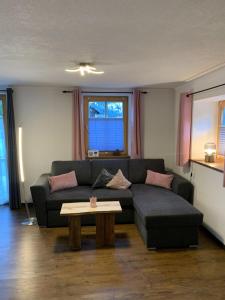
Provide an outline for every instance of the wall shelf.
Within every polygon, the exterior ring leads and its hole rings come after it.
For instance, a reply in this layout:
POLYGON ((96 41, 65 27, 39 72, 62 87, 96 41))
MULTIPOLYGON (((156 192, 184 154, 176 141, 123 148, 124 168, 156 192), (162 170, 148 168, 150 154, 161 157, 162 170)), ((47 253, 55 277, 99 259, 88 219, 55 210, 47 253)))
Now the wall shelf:
POLYGON ((218 159, 215 159, 217 160, 213 163, 210 163, 206 162, 202 159, 191 159, 191 162, 197 163, 198 164, 209 168, 222 173, 224 172, 224 159, 222 158, 218 159))

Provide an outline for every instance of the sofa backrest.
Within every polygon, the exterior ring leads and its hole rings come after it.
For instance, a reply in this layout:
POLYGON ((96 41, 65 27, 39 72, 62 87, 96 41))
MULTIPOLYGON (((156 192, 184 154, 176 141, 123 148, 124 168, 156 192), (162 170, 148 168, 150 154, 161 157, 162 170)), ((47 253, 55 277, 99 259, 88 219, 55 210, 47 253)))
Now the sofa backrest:
POLYGON ((164 159, 95 159, 93 160, 69 161, 53 161, 51 170, 51 174, 54 176, 62 174, 67 173, 74 170, 76 174, 77 180, 79 185, 92 185, 103 168, 107 169, 110 173, 115 174, 120 168, 127 179, 133 183, 144 183, 147 175, 147 170, 150 170, 161 173, 165 173, 164 159))
POLYGON ((128 159, 97 159, 91 161, 92 182, 92 184, 94 183, 101 170, 104 168, 107 169, 110 173, 114 175, 120 168, 126 178, 128 178, 128 172, 129 174, 128 167, 128 159))
POLYGON ((91 164, 89 160, 83 160, 79 161, 53 161, 51 170, 51 174, 54 176, 56 176, 62 174, 67 173, 74 170, 76 174, 77 180, 79 185, 90 185, 91 183, 91 164))
POLYGON ((165 169, 164 160, 162 159, 130 159, 129 162, 129 175, 128 179, 133 183, 144 183, 147 175, 147 170, 150 170, 161 173, 165 173, 165 169))

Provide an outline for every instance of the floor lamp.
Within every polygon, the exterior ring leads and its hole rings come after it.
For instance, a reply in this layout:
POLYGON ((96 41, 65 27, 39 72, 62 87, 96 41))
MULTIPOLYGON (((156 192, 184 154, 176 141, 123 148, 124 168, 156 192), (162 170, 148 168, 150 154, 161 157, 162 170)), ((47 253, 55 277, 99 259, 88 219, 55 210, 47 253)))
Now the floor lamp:
POLYGON ((22 127, 19 127, 18 130, 18 141, 19 163, 19 167, 21 186, 21 197, 25 205, 25 206, 27 217, 21 224, 24 225, 36 225, 37 223, 37 219, 31 216, 29 208, 28 203, 25 196, 25 181, 23 163, 23 156, 22 137, 22 127))

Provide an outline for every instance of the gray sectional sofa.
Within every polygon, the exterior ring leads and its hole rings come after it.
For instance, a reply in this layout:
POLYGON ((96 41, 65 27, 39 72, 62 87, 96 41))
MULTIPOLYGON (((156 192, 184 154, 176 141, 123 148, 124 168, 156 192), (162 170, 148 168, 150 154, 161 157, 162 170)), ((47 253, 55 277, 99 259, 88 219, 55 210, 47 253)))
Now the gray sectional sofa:
MULTIPOLYGON (((60 210, 63 202, 76 202, 89 201, 89 197, 93 195, 98 197, 98 201, 119 200, 123 211, 122 213, 116 215, 116 223, 136 223, 138 229, 148 248, 158 248, 181 247, 193 246, 198 244, 198 227, 202 224, 203 216, 197 209, 192 206, 193 202, 193 187, 191 183, 185 179, 175 174, 172 184, 172 189, 168 190, 163 188, 144 184, 148 169, 154 171, 161 173, 166 173, 163 159, 97 159, 95 160, 73 161, 55 161, 52 163, 51 174, 43 174, 31 188, 31 192, 39 226, 55 227, 67 225, 67 219, 60 216, 60 210), (93 189, 91 186, 103 168, 107 169, 110 173, 115 174, 119 168, 121 169, 125 177, 132 182, 131 188, 127 190, 114 190, 105 188, 93 189), (72 171, 75 170, 79 186, 74 188, 50 193, 48 180, 48 176, 53 175, 58 175, 72 171)), ((94 216, 88 215, 83 217, 82 222, 83 225, 91 225, 95 224, 94 216)))

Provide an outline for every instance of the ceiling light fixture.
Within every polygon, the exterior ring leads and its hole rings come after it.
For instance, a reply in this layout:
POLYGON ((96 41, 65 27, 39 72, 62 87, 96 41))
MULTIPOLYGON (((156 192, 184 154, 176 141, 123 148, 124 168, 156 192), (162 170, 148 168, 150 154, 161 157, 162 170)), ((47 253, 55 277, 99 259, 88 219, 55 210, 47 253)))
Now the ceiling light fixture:
POLYGON ((65 69, 66 72, 74 73, 75 72, 80 72, 80 75, 83 76, 86 74, 84 73, 91 74, 102 74, 105 72, 103 71, 97 71, 95 67, 93 67, 93 65, 89 63, 80 63, 78 67, 70 69, 65 69))

